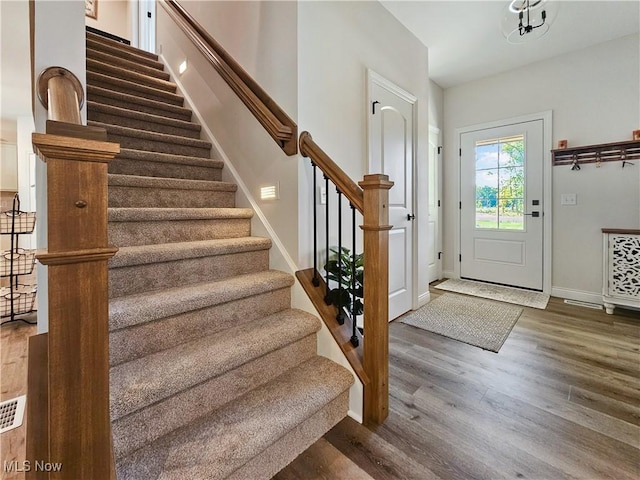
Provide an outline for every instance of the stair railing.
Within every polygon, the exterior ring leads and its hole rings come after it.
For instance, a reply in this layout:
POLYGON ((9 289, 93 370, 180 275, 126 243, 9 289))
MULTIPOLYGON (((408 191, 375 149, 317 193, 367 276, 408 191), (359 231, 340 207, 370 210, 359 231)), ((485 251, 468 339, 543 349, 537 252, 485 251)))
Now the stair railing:
POLYGON ((313 140, 310 134, 305 131, 300 136, 299 145, 301 155, 310 159, 313 171, 312 197, 314 226, 313 238, 314 246, 314 268, 297 273, 298 278, 362 382, 364 389, 363 421, 369 425, 380 425, 388 416, 388 238, 391 227, 388 223, 388 193, 393 184, 385 174, 364 175, 364 180, 356 184, 313 140), (318 250, 318 233, 317 168, 322 173, 325 183, 325 215, 324 256, 318 250), (342 196, 349 201, 351 213, 351 226, 352 246, 349 259, 342 259, 342 196), (331 268, 327 268, 331 260, 330 232, 333 203, 330 199, 330 182, 336 189, 337 252, 331 268), (363 270, 359 269, 356 248, 356 211, 362 215, 363 247, 363 270), (361 276, 363 289, 363 336, 358 326, 357 283, 355 278, 361 276), (324 265, 325 279, 318 271, 319 256, 324 265), (336 297, 345 299, 336 306, 331 305, 336 297), (351 312, 348 326, 344 309, 351 312), (332 289, 330 285, 332 281, 338 285, 332 289), (342 278, 351 280, 343 283, 342 278))
POLYGON ((161 5, 176 24, 210 63, 218 73, 225 81, 287 155, 291 156, 297 154, 297 125, 286 113, 214 38, 175 0, 160 0, 161 5))
POLYGON ((39 157, 47 163, 47 250, 37 254, 38 261, 48 266, 48 332, 30 337, 28 382, 29 400, 27 427, 27 459, 32 463, 26 478, 69 479, 115 479, 109 406, 108 262, 118 249, 108 246, 107 227, 107 164, 119 151, 119 144, 106 142, 106 131, 100 128, 81 125, 80 108, 84 99, 83 87, 73 73, 61 67, 51 67, 41 73, 37 86, 39 99, 48 111, 46 133, 33 133, 32 142, 39 157), (35 463, 61 466, 58 471, 37 469, 35 463))

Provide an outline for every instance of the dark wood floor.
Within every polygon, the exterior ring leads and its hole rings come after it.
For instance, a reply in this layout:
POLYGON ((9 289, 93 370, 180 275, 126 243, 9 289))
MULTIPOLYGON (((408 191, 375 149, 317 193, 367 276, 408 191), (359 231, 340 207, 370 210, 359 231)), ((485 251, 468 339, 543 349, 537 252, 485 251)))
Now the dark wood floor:
MULTIPOLYGON (((276 480, 354 478, 348 469, 366 473, 375 479, 587 479, 640 479, 640 313, 616 309, 616 315, 566 304, 553 297, 545 311, 526 308, 498 355, 397 322, 390 324, 390 416, 374 433, 349 419, 343 421, 322 439, 335 448, 329 455, 326 444, 315 446, 277 476, 276 480)), ((432 289, 432 298, 442 293, 432 289)))

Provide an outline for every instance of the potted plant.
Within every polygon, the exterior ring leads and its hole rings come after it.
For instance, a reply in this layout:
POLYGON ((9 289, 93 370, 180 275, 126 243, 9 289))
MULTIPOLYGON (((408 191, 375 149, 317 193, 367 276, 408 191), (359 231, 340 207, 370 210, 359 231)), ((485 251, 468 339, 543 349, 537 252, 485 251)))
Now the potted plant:
POLYGON ((337 248, 330 248, 332 254, 328 262, 324 267, 329 279, 340 285, 328 291, 326 300, 328 304, 332 304, 338 308, 340 314, 343 308, 350 313, 351 317, 363 314, 363 287, 364 261, 363 254, 356 254, 355 259, 355 270, 351 251, 347 248, 343 246, 339 254, 337 248))

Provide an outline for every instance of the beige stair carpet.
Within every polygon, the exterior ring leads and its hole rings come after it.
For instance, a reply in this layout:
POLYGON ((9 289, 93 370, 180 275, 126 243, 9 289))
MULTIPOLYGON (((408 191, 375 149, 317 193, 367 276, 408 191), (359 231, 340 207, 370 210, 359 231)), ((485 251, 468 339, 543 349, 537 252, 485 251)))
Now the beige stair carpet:
POLYGON ((211 158, 211 142, 200 138, 201 126, 191 121, 191 113, 179 91, 156 56, 88 32, 87 37, 88 124, 106 128, 109 140, 121 143, 121 153, 109 166, 109 242, 121 249, 110 262, 110 309, 111 417, 118 479, 271 478, 346 415, 352 375, 341 367, 315 353, 320 320, 290 306, 291 275, 269 269, 270 240, 251 236, 252 210, 235 207, 236 185, 221 181, 222 160, 211 158))

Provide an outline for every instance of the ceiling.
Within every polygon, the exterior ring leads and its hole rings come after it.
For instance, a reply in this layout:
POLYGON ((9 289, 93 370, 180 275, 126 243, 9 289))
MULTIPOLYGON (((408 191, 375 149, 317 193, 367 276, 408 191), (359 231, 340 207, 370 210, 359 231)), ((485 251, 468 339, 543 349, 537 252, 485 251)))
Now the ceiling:
POLYGON ((389 11, 429 48, 429 68, 430 78, 442 87, 447 88, 566 53, 584 48, 638 32, 640 28, 640 0, 616 1, 586 1, 552 0, 548 2, 550 9, 555 8, 557 12, 546 35, 527 43, 515 45, 508 43, 502 33, 501 22, 508 8, 509 0, 449 1, 405 1, 383 0, 382 5, 389 11))

